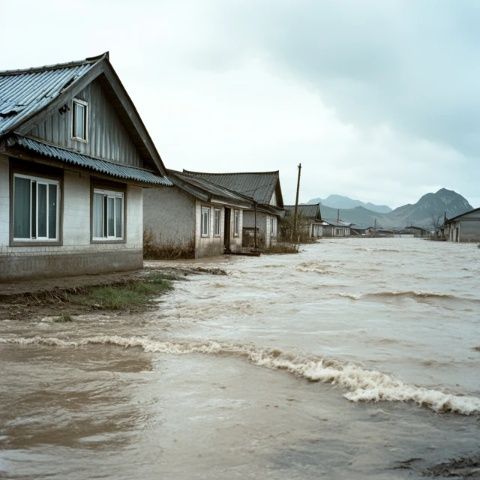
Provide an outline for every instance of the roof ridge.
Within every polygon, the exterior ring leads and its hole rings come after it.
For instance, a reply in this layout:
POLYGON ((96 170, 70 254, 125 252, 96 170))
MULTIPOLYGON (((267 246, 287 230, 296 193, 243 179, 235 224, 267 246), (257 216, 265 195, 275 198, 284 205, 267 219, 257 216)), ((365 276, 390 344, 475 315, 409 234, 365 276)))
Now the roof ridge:
POLYGON ((248 172, 228 172, 224 173, 216 172, 204 172, 194 171, 183 169, 183 173, 190 174, 211 175, 229 175, 250 174, 279 174, 279 170, 274 171, 270 171, 248 172))
POLYGON ((109 59, 109 52, 107 51, 98 56, 90 57, 85 58, 87 59, 80 60, 41 66, 37 67, 32 67, 23 69, 19 69, 0 71, 0 76, 13 76, 23 74, 39 73, 41 72, 60 69, 67 68, 71 68, 82 65, 92 64, 104 59, 104 58, 109 59))

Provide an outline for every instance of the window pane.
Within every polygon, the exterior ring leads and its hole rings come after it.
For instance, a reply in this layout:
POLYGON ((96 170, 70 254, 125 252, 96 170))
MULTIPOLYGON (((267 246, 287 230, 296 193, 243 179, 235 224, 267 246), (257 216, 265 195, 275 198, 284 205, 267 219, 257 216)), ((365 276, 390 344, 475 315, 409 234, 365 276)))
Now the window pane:
POLYGON ((116 232, 115 236, 118 238, 122 238, 123 213, 123 207, 122 209, 123 199, 121 198, 115 198, 115 206, 116 228, 116 232))
POLYGON ((30 179, 15 177, 14 184, 14 238, 30 238, 30 225, 31 221, 30 212, 30 179))
POLYGON ((111 237, 115 236, 114 219, 114 203, 115 199, 112 197, 108 197, 107 204, 107 237, 111 237))
POLYGON ((48 236, 51 240, 56 238, 57 222, 57 185, 49 185, 48 206, 48 236))
POLYGON ((38 200, 37 203, 38 227, 38 231, 37 238, 43 238, 47 237, 47 185, 38 182, 37 186, 38 190, 37 195, 38 200))
POLYGON ((93 200, 93 238, 99 238, 104 237, 103 226, 104 222, 103 220, 104 216, 103 209, 103 195, 96 193, 95 192, 93 200))
POLYGON ((86 106, 78 103, 74 102, 73 128, 74 136, 82 139, 86 139, 85 131, 86 123, 86 106))

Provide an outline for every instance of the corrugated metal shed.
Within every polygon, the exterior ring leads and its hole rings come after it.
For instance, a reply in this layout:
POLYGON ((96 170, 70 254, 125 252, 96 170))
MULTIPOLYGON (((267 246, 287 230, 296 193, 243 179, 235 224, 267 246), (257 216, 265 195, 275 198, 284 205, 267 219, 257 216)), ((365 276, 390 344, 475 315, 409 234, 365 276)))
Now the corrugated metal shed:
POLYGON ((100 58, 95 58, 82 61, 23 70, 0 72, 0 136, 11 131, 29 117, 41 110, 61 94, 64 89, 73 82, 87 73, 100 58))
POLYGON ((42 142, 26 137, 16 135, 9 138, 8 142, 8 146, 18 146, 42 156, 60 161, 96 172, 118 178, 126 180, 136 181, 142 183, 158 185, 171 186, 170 180, 151 171, 94 158, 42 142))
MULTIPOLYGON (((184 170, 183 174, 193 177, 202 178, 233 191, 238 192, 254 199, 258 204, 269 205, 274 192, 275 192, 279 183, 279 171, 267 172, 224 173, 209 173, 188 171, 184 170)), ((283 205, 283 201, 280 197, 280 205, 283 205)))
MULTIPOLYGON (((320 208, 319 204, 298 204, 298 214, 305 218, 307 218, 321 221, 321 217, 320 208)), ((295 205, 287 205, 284 207, 286 211, 286 216, 294 216, 295 205)))

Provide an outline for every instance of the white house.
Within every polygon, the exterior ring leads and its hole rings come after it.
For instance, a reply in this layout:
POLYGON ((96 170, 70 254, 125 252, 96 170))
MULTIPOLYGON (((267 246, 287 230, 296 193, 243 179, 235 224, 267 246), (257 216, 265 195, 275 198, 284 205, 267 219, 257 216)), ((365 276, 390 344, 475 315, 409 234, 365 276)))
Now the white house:
POLYGON ((160 157, 138 113, 110 63, 108 53, 81 61, 24 70, 0 72, 0 282, 15 279, 120 271, 142 267, 143 226, 142 222, 143 186, 155 186, 165 188, 171 185, 160 157))
POLYGON ((152 188, 145 191, 144 206, 145 248, 147 255, 155 258, 190 257, 196 258, 240 252, 242 248, 244 216, 245 210, 252 207, 252 200, 247 197, 210 182, 206 179, 184 173, 169 170, 169 177, 173 184, 174 188, 152 188))
POLYGON ((257 246, 269 247, 277 242, 279 220, 286 214, 283 208, 283 198, 278 171, 264 172, 218 173, 194 172, 184 170, 183 174, 207 180, 212 183, 241 194, 252 199, 252 206, 244 212, 243 221, 244 246, 254 247, 255 229, 257 233, 257 246))

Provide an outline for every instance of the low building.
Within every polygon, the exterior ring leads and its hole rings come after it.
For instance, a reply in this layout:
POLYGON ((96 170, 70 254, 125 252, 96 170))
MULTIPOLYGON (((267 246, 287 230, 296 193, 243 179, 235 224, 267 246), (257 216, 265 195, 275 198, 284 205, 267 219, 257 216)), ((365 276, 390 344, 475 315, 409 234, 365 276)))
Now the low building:
POLYGON ((447 220, 444 223, 443 231, 446 240, 454 242, 480 242, 480 208, 477 208, 447 220))
POLYGON ((210 182, 253 199, 253 206, 245 211, 243 217, 244 247, 254 247, 255 232, 256 232, 257 246, 268 248, 277 242, 279 221, 285 214, 279 175, 279 171, 265 172, 220 173, 192 172, 184 170, 184 174, 205 179, 210 182))
MULTIPOLYGON (((319 238, 323 236, 323 228, 326 224, 322 221, 320 209, 320 204, 299 204, 297 210, 297 228, 301 228, 304 234, 312 238, 319 238)), ((295 205, 285 205, 285 218, 293 218, 295 211, 295 205)))
POLYGON ((328 237, 349 237, 351 234, 351 228, 352 224, 347 222, 343 222, 342 220, 332 220, 326 219, 325 221, 327 225, 323 226, 323 236, 328 237))
POLYGON ((99 273, 142 268, 143 225, 142 220, 143 187, 154 185, 164 187, 170 186, 163 163, 138 113, 110 63, 108 53, 95 58, 31 69, 0 72, 0 281, 29 278, 99 273))
POLYGON ((174 183, 174 188, 151 188, 145 191, 143 210, 145 234, 145 250, 148 256, 159 258, 198 258, 242 251, 244 212, 252 206, 252 199, 210 182, 204 178, 184 173, 169 170, 169 179, 174 183))

